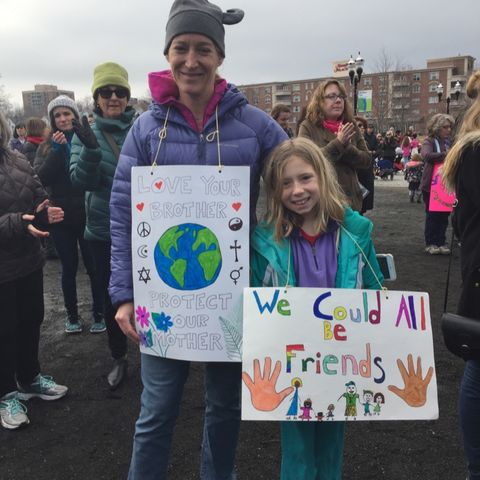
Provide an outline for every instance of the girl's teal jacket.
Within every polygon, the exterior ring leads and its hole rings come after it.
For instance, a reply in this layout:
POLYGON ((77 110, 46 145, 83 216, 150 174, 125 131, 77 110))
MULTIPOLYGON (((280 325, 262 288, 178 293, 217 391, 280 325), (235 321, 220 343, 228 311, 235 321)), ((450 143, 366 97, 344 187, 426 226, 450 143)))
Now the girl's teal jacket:
MULTIPOLYGON (((344 222, 339 226, 337 274, 335 284, 335 288, 350 288, 381 289, 384 279, 378 264, 371 236, 373 226, 372 222, 347 206, 345 210, 344 222)), ((251 282, 253 287, 266 286, 296 286, 296 282, 293 263, 293 255, 289 246, 289 238, 283 239, 278 244, 273 238, 273 226, 262 223, 256 227, 252 239, 251 282)))

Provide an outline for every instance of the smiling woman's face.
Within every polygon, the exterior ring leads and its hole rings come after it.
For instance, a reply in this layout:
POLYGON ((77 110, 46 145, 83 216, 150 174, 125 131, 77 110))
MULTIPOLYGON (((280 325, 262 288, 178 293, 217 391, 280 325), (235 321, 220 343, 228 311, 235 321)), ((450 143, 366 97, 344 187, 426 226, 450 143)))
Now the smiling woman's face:
POLYGON ((186 95, 193 98, 202 96, 203 94, 211 96, 213 92, 217 68, 222 64, 223 60, 219 54, 215 45, 212 40, 205 36, 200 34, 183 34, 174 38, 170 46, 167 57, 170 67, 181 97, 186 95))

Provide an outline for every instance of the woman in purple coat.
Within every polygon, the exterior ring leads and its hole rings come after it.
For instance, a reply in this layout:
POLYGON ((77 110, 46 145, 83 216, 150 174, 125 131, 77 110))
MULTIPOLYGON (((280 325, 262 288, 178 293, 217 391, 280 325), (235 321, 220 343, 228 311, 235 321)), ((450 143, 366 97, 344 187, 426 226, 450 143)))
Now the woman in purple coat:
MULTIPOLYGON (((255 207, 258 196, 260 175, 264 161, 272 149, 288 137, 279 125, 265 113, 250 105, 238 90, 217 74, 217 69, 223 62, 225 55, 224 24, 236 24, 243 19, 243 11, 236 9, 223 12, 219 7, 204 0, 174 0, 166 28, 165 54, 171 70, 149 74, 149 82, 153 103, 149 111, 139 117, 131 129, 123 146, 114 181, 111 199, 112 271, 110 293, 113 302, 118 308, 116 319, 123 331, 129 338, 138 343, 139 339, 134 326, 131 247, 131 170, 132 166, 151 165, 155 159, 156 165, 217 165, 219 149, 223 165, 245 165, 250 167, 251 209, 251 225, 255 223, 255 207), (164 132, 161 145, 159 135, 164 132)), ((173 430, 178 413, 184 384, 188 376, 189 362, 141 354, 143 390, 140 415, 136 425, 132 458, 129 479, 165 479, 173 430)), ((210 362, 205 365, 205 419, 200 479, 234 479, 234 461, 240 421, 240 390, 241 368, 239 363, 210 362)))

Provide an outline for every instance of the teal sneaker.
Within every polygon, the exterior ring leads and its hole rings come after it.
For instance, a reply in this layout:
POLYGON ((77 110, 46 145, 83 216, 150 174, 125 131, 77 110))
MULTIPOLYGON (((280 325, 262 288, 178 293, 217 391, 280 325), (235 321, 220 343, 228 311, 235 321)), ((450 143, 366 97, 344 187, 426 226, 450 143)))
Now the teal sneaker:
POLYGON ((106 330, 106 325, 104 320, 102 319, 103 320, 93 322, 89 330, 91 334, 95 334, 105 332, 106 330))
POLYGON ((70 334, 74 334, 81 333, 83 329, 82 323, 80 321, 72 322, 68 319, 65 323, 65 333, 70 334))
POLYGON ((22 426, 29 424, 30 422, 26 414, 28 409, 18 400, 17 392, 13 392, 6 395, 0 399, 0 422, 3 427, 10 430, 16 429, 22 426))
POLYGON ((18 388, 18 398, 22 400, 28 400, 35 397, 45 400, 56 400, 61 398, 66 395, 68 391, 68 387, 56 383, 51 376, 45 376, 41 374, 38 374, 30 385, 23 385, 17 382, 18 388))

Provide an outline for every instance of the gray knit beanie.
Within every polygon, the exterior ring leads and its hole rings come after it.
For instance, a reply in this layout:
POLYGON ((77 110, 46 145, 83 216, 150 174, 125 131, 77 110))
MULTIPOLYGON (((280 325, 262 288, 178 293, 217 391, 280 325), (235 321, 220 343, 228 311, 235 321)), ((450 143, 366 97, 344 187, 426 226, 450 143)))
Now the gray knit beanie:
POLYGON ((244 12, 240 9, 232 9, 222 12, 221 8, 211 3, 207 0, 175 0, 171 8, 166 27, 166 37, 164 53, 166 55, 172 41, 176 36, 188 33, 195 33, 204 35, 210 38, 217 46, 220 50, 224 58, 225 56, 225 45, 224 41, 225 31, 223 25, 231 25, 239 23, 244 18, 244 12))
POLYGON ((60 95, 54 99, 48 104, 47 109, 48 115, 50 119, 53 128, 55 124, 53 117, 53 110, 58 107, 65 107, 70 109, 78 120, 80 117, 79 111, 77 106, 74 100, 69 97, 65 95, 60 95))

